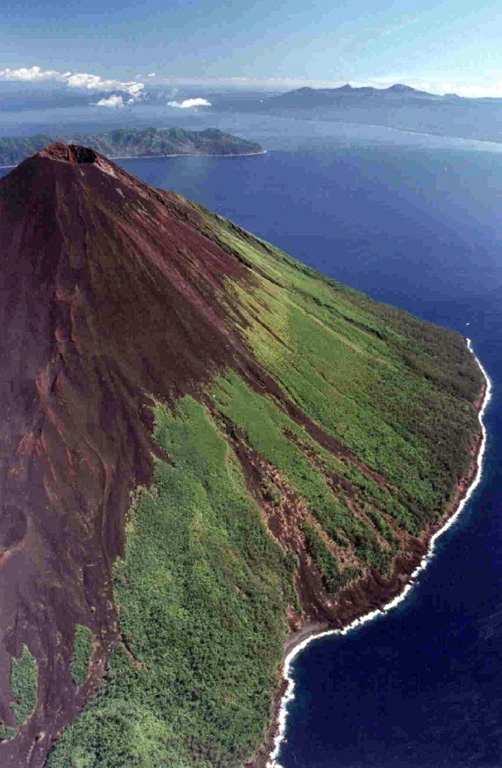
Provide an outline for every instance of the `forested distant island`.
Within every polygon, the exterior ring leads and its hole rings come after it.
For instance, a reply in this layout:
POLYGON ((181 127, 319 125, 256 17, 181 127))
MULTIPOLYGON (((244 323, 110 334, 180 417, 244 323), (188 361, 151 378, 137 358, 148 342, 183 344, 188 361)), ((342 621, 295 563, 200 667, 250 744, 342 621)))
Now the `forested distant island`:
POLYGON ((85 134, 60 136, 41 134, 30 137, 0 137, 0 166, 15 165, 54 142, 74 143, 84 145, 110 157, 118 158, 123 157, 166 156, 177 155, 249 155, 262 154, 265 150, 258 144, 212 128, 200 131, 192 131, 180 128, 161 129, 151 128, 144 129, 122 128, 92 135, 85 134))

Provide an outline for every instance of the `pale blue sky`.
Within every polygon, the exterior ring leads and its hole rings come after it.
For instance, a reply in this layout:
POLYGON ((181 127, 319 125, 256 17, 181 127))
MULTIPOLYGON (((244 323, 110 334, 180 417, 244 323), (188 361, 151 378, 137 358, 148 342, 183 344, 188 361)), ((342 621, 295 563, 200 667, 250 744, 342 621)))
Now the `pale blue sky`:
POLYGON ((304 0, 226 0, 86 0, 20 0, 11 4, 0 22, 0 69, 37 66, 48 70, 94 73, 106 78, 132 79, 156 71, 158 81, 164 78, 214 79, 247 78, 261 82, 276 78, 291 81, 374 83, 383 85, 397 81, 428 86, 433 90, 451 89, 475 95, 490 91, 502 96, 502 0, 495 2, 464 0, 401 0, 391 3, 374 0, 313 0, 308 7, 304 0))

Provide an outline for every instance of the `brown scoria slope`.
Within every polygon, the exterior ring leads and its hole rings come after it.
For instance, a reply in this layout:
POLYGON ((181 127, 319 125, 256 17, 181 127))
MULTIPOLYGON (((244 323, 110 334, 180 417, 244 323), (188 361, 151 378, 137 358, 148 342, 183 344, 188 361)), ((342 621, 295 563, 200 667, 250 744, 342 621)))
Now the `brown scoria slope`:
MULTIPOLYGON (((90 149, 55 143, 26 161, 0 181, 0 387, 2 410, 0 437, 0 717, 3 727, 0 756, 1 768, 41 767, 56 739, 91 699, 84 731, 73 725, 49 760, 52 766, 235 766, 252 757, 265 737, 271 697, 277 684, 284 639, 308 625, 337 626, 398 592, 465 478, 478 438, 474 403, 482 385, 479 372, 459 335, 427 325, 327 280, 227 222, 177 196, 148 187, 90 149), (237 613, 266 594, 259 611, 242 617, 242 653, 267 671, 239 687, 222 715, 219 695, 204 701, 205 677, 211 658, 200 666, 195 646, 182 649, 201 677, 196 694, 188 691, 191 709, 171 739, 162 738, 162 721, 170 729, 174 713, 151 690, 148 674, 160 674, 168 662, 147 644, 162 627, 158 618, 149 627, 148 595, 138 598, 134 552, 143 548, 142 578, 154 560, 140 502, 129 548, 124 527, 133 489, 153 485, 152 498, 161 499, 167 476, 202 449, 193 436, 204 429, 226 452, 222 467, 200 470, 197 480, 213 513, 225 492, 210 493, 220 469, 237 488, 256 531, 244 526, 211 567, 224 570, 218 595, 239 593, 232 634, 218 636, 218 668, 225 669, 226 652, 239 628, 237 613), (142 704, 124 715, 124 729, 143 707, 141 745, 128 753, 126 730, 114 740, 98 731, 111 709, 117 718, 118 702, 137 695, 142 704), (94 645, 86 682, 76 683, 72 670, 76 626, 90 627, 94 645), (111 650, 123 647, 135 678, 129 693, 119 692, 114 662, 103 685, 111 650), (14 670, 27 649, 35 660, 36 701, 29 705, 29 673, 21 683, 14 670), (265 662, 246 633, 251 628, 255 637, 272 633, 265 662), (246 570, 250 593, 227 576, 239 561, 246 570), (263 541, 249 555, 243 530, 263 541), (136 636, 132 614, 140 617, 147 639, 136 636), (240 732, 235 724, 242 709, 250 713, 240 732), (225 741, 225 717, 232 726, 232 738, 225 741), (116 576, 116 559, 124 564, 120 580, 116 576)), ((171 530, 167 497, 165 517, 155 529, 158 539, 171 530)), ((171 616, 185 615, 184 638, 191 637, 188 604, 171 616)), ((151 580, 172 599, 159 578, 161 563, 151 580)), ((196 471, 187 463, 186 485, 196 471)), ((200 616, 212 600, 201 599, 200 616)), ((197 549, 197 568, 206 555, 197 549)), ((227 510, 219 509, 219 525, 227 510)))

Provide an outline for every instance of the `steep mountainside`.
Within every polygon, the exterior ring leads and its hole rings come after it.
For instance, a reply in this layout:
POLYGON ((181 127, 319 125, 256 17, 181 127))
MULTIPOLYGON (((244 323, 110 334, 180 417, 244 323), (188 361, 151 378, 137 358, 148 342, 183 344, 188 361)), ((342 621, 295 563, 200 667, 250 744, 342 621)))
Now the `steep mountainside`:
POLYGON ((202 131, 192 131, 180 128, 171 128, 163 129, 149 128, 145 129, 121 128, 93 135, 62 137, 39 135, 28 137, 0 137, 0 165, 15 165, 53 142, 73 142, 87 146, 101 153, 117 157, 134 157, 180 155, 250 155, 263 153, 263 149, 259 144, 225 133, 217 129, 206 129, 202 131))
POLYGON ((399 592, 426 547, 426 541, 461 492, 479 435, 475 404, 483 381, 460 335, 426 324, 331 281, 225 220, 174 194, 151 189, 90 149, 56 143, 25 162, 0 181, 0 390, 2 399, 0 519, 0 671, 1 765, 60 768, 240 766, 254 757, 266 736, 286 638, 308 626, 338 626, 399 592))

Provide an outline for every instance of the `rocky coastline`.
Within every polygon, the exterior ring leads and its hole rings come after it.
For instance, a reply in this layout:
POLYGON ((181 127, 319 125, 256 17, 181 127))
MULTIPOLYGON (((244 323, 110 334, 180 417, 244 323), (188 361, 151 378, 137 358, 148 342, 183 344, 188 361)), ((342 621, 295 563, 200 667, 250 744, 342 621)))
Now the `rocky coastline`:
POLYGON ((244 768, 282 768, 277 760, 280 744, 283 740, 287 715, 287 704, 294 696, 294 683, 289 676, 287 667, 294 657, 313 640, 332 633, 344 634, 354 628, 389 610, 403 600, 414 585, 419 572, 423 570, 433 555, 435 540, 454 523, 481 478, 482 464, 487 436, 482 416, 491 397, 491 382, 481 363, 474 353, 469 338, 467 344, 483 375, 483 385, 474 405, 478 413, 479 430, 472 440, 470 465, 458 484, 456 493, 443 518, 427 528, 421 537, 410 540, 407 552, 399 554, 394 560, 391 575, 387 580, 375 571, 342 590, 337 601, 337 608, 331 620, 312 620, 287 636, 284 646, 284 661, 280 674, 280 681, 272 699, 270 726, 265 739, 255 757, 244 768))

